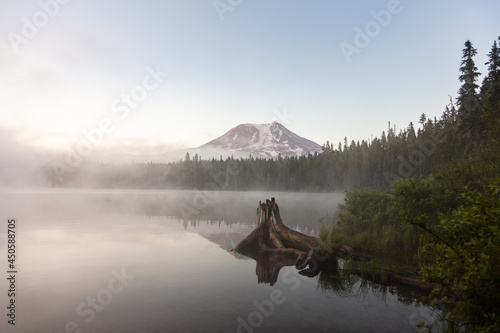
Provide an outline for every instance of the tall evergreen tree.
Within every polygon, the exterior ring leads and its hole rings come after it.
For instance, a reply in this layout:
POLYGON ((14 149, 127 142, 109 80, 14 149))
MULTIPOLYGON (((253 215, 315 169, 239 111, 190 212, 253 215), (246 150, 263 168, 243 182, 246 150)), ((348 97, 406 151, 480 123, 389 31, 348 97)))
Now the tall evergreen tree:
POLYGON ((477 93, 477 88, 479 87, 476 82, 481 73, 479 73, 477 68, 475 65, 473 58, 477 53, 477 51, 469 40, 466 40, 463 52, 459 80, 463 83, 458 92, 457 103, 459 107, 458 111, 461 123, 462 134, 464 135, 464 150, 465 154, 469 153, 472 147, 472 143, 479 138, 480 126, 479 103, 479 97, 477 93))
MULTIPOLYGON (((491 49, 490 53, 488 53, 488 61, 484 64, 488 66, 488 75, 484 78, 482 87, 481 88, 481 97, 486 97, 496 92, 498 93, 500 77, 500 51, 497 44, 497 41, 495 40, 491 49)), ((499 42, 500 41, 500 37, 498 37, 499 42)))
MULTIPOLYGON (((499 114, 500 104, 500 50, 496 40, 494 42, 491 50, 488 54, 489 60, 484 64, 488 65, 488 75, 484 78, 481 90, 481 95, 482 105, 485 113, 486 121, 491 122, 495 121, 499 114)), ((497 38, 500 42, 500 37, 497 38)))

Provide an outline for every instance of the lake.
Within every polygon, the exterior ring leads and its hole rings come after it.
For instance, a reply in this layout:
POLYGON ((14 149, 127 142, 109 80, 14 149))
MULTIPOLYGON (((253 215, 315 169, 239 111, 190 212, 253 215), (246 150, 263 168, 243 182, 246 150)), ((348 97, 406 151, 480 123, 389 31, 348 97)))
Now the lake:
POLYGON ((282 268, 274 279, 263 279, 268 272, 257 271, 255 261, 229 251, 254 229, 256 222, 256 210, 259 201, 276 197, 284 224, 296 230, 316 237, 321 225, 343 199, 343 194, 235 192, 207 192, 146 190, 4 190, 0 191, 0 211, 4 222, 0 227, 0 243, 3 275, 9 278, 7 256, 7 220, 16 219, 15 327, 8 323, 9 281, 4 278, 0 284, 0 304, 4 312, 0 326, 2 332, 134 332, 138 333, 173 332, 415 332, 418 320, 430 322, 436 314, 430 309, 414 302, 409 291, 399 287, 387 287, 361 281, 355 277, 338 277, 325 274, 312 278, 301 276, 293 266, 282 268))

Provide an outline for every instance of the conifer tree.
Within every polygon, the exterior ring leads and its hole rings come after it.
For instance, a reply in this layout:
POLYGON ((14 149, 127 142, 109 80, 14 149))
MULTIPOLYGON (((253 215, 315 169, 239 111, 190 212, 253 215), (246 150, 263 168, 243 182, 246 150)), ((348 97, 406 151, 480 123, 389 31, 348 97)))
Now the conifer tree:
MULTIPOLYGON (((495 121, 495 118, 499 115, 500 103, 500 50, 496 40, 495 40, 491 49, 490 53, 488 53, 489 60, 484 64, 488 65, 488 75, 484 78, 481 90, 481 98, 483 107, 485 114, 485 121, 491 122, 495 121)), ((500 42, 500 37, 497 38, 500 42)))
POLYGON ((459 107, 458 111, 461 123, 461 128, 464 139, 464 150, 465 154, 469 153, 472 147, 472 143, 479 138, 480 125, 479 108, 479 97, 477 93, 477 88, 479 87, 476 82, 480 74, 474 62, 473 57, 477 54, 477 50, 473 46, 471 42, 467 39, 463 52, 459 80, 463 83, 458 92, 457 103, 459 107))

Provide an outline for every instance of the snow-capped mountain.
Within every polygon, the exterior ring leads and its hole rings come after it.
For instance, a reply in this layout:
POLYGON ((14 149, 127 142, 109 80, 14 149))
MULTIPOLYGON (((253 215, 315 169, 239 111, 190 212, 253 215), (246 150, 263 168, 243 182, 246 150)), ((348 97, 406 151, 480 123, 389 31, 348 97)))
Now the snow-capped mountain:
POLYGON ((280 154, 283 156, 298 156, 316 152, 321 152, 321 146, 312 141, 297 135, 278 122, 273 122, 269 124, 242 124, 235 127, 230 130, 225 134, 193 150, 194 151, 204 156, 217 154, 218 153, 225 156, 230 155, 234 155, 234 157, 247 157, 251 155, 255 157, 270 158, 275 158, 280 154))

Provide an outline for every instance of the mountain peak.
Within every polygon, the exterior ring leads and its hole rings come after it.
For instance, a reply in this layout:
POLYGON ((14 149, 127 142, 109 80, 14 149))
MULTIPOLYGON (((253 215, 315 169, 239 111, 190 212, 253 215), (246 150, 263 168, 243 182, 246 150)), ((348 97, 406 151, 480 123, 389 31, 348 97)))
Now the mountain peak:
POLYGON ((312 141, 297 135, 278 122, 274 121, 272 123, 264 124, 252 124, 248 123, 235 126, 223 135, 201 146, 198 149, 224 152, 248 157, 250 155, 255 157, 274 158, 279 155, 286 156, 298 156, 321 151, 321 146, 312 141))

